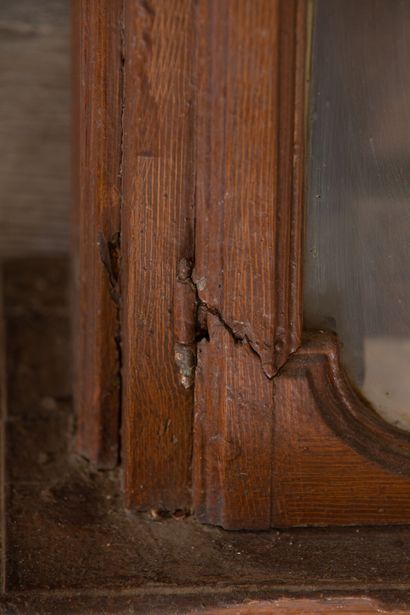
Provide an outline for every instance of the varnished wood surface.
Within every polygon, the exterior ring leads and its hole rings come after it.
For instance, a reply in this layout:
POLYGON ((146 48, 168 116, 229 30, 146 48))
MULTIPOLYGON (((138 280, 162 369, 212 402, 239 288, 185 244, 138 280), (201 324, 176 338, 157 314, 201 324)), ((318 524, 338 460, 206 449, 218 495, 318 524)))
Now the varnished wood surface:
POLYGON ((208 321, 210 340, 201 342, 198 348, 198 366, 196 371, 193 476, 193 505, 195 514, 200 520, 232 529, 270 528, 272 438, 273 416, 272 381, 268 380, 262 370, 259 359, 246 344, 237 344, 217 317, 210 315, 208 321))
POLYGON ((230 2, 199 2, 198 24, 197 165, 195 260, 194 278, 200 300, 208 314, 209 341, 203 340, 199 346, 196 384, 194 448, 194 509, 202 520, 219 524, 227 528, 265 528, 270 526, 272 433, 273 423, 272 377, 300 343, 301 321, 301 245, 303 145, 303 113, 305 34, 305 2, 292 1, 230 2))
POLYGON ((194 88, 194 4, 189 0, 138 2, 127 0, 125 4, 125 85, 122 238, 122 334, 123 366, 123 457, 126 499, 130 507, 175 509, 190 507, 190 471, 192 444, 193 391, 181 385, 174 359, 174 292, 177 275, 177 266, 182 257, 193 259, 194 175, 193 102, 194 88))
POLYGON ((343 375, 334 365, 335 343, 331 335, 320 333, 307 339, 302 347, 292 358, 274 382, 275 418, 273 466, 275 470, 272 480, 272 526, 310 525, 356 525, 408 523, 410 516, 410 478, 405 474, 408 461, 403 450, 402 464, 396 450, 389 451, 385 440, 358 422, 352 428, 343 422, 343 414, 346 410, 344 397, 353 396, 343 381, 343 375), (340 414, 339 424, 331 419, 340 414))
MULTIPOLYGON (((230 532, 198 523, 193 517, 154 518, 149 514, 130 515, 124 508, 120 471, 96 472, 90 464, 72 454, 70 438, 73 415, 70 399, 69 312, 67 297, 69 265, 67 261, 42 258, 9 262, 5 267, 4 285, 7 350, 6 376, 8 405, 6 475, 6 592, 0 595, 0 612, 8 615, 118 613, 189 613, 198 610, 251 608, 253 601, 276 601, 281 598, 313 598, 330 607, 339 606, 340 598, 369 596, 383 609, 410 610, 410 589, 408 563, 410 548, 410 527, 352 528, 303 528, 279 531, 253 532, 230 532)), ((302 613, 308 602, 294 602, 302 613)))
POLYGON ((272 377, 299 345, 301 326, 301 250, 305 12, 305 0, 283 0, 233 3, 202 0, 197 6, 189 1, 139 3, 128 0, 121 15, 120 3, 99 6, 79 4, 76 33, 86 53, 82 54, 79 126, 87 129, 81 138, 81 195, 80 294, 82 298, 77 379, 79 450, 100 465, 113 464, 118 440, 119 379, 122 375, 122 460, 127 504, 132 508, 191 508, 191 469, 195 507, 200 518, 229 527, 269 527, 270 512, 272 412, 272 377), (199 344, 194 443, 192 437, 194 348, 189 356, 189 378, 184 380, 184 353, 195 341, 195 314, 186 314, 195 292, 208 338, 199 344), (195 265, 187 284, 176 283, 178 263, 185 258, 195 265), (102 171, 102 185, 89 171, 102 171), (98 71, 87 74, 96 61, 98 71), (121 228, 121 247, 116 237, 121 228), (121 309, 121 332, 117 318, 121 309))
MULTIPOLYGON (((6 570, 6 592, 0 595, 0 613, 26 615, 112 613, 152 613, 179 614, 205 610, 249 608, 259 601, 280 601, 273 604, 285 605, 284 599, 308 598, 323 601, 325 606, 339 606, 341 597, 350 597, 349 602, 368 596, 382 609, 409 612, 410 592, 408 561, 410 546, 410 527, 350 528, 303 528, 279 531, 253 532, 230 532, 198 523, 192 516, 161 518, 142 513, 130 515, 124 508, 120 472, 116 470, 102 472, 72 453, 70 438, 73 416, 70 398, 69 311, 67 296, 68 261, 42 258, 9 262, 5 267, 4 285, 7 352, 6 373, 8 404, 6 474, 6 539, 3 560, 6 570)), ((307 608, 308 603, 299 601, 294 606, 307 608)))
POLYGON ((305 339, 300 353, 304 355, 308 374, 313 356, 323 355, 323 368, 327 371, 326 386, 321 380, 314 382, 310 377, 310 384, 317 399, 321 401, 318 405, 322 419, 333 432, 361 454, 377 463, 394 474, 410 477, 410 434, 388 423, 373 409, 369 403, 351 383, 342 364, 341 353, 341 344, 335 334, 322 332, 310 333, 305 333, 305 339))
MULTIPOLYGON (((293 171, 300 174, 303 156, 301 124, 303 120, 300 104, 295 115, 295 71, 303 73, 303 66, 295 66, 297 11, 305 5, 291 0, 229 3, 203 0, 198 6, 198 66, 196 124, 197 154, 195 262, 194 276, 200 299, 228 325, 236 338, 246 341, 260 358, 262 368, 269 379, 298 345, 301 325, 300 306, 296 317, 289 318, 288 305, 295 309, 300 290, 299 274, 294 270, 295 260, 299 269, 300 245, 299 239, 301 215, 299 192, 301 185, 293 184, 293 171)), ((297 32, 303 38, 305 26, 302 19, 297 32)))
POLYGON ((194 275, 199 297, 208 311, 209 342, 205 340, 198 347, 198 366, 196 376, 194 455, 194 510, 201 520, 231 527, 240 527, 247 523, 264 526, 269 522, 271 433, 269 428, 271 413, 271 384, 264 372, 270 377, 273 371, 272 286, 265 280, 273 280, 275 235, 270 231, 275 225, 277 149, 275 143, 278 118, 278 75, 274 70, 268 79, 263 72, 269 58, 275 60, 278 53, 279 2, 261 3, 251 11, 246 3, 210 2, 199 3, 198 24, 197 165, 195 270, 194 275), (248 462, 259 459, 257 480, 248 462), (249 410, 255 416, 252 426, 248 419, 249 410), (252 394, 258 389, 258 401, 252 394), (267 430, 258 432, 262 424, 267 430))
POLYGON ((75 218, 74 281, 76 289, 76 320, 75 329, 78 333, 75 343, 75 385, 77 416, 77 450, 100 467, 111 467, 117 463, 119 438, 120 388, 119 263, 122 136, 122 0, 104 0, 97 2, 76 0, 73 5, 73 46, 76 138, 74 214, 75 218))
POLYGON ((90 68, 96 52, 98 70, 83 81, 84 95, 92 101, 82 142, 84 183, 82 196, 83 260, 83 346, 79 345, 88 399, 79 420, 80 451, 102 464, 101 450, 116 452, 118 425, 120 358, 122 378, 122 456, 126 505, 133 509, 151 509, 153 516, 194 511, 199 520, 232 529, 260 529, 296 525, 401 524, 410 520, 409 437, 382 423, 351 388, 340 369, 334 343, 322 332, 312 338, 326 341, 316 346, 301 338, 302 189, 307 3, 303 0, 260 0, 256 3, 203 0, 140 2, 126 0, 123 17, 119 5, 82 5, 86 13, 79 32, 90 68), (119 307, 121 314, 121 347, 117 342, 119 307), (90 44, 86 25, 96 28, 90 44), (116 232, 121 225, 121 258, 116 232), (104 222, 103 231, 89 223, 104 222), (181 263, 187 264, 181 278, 181 263))

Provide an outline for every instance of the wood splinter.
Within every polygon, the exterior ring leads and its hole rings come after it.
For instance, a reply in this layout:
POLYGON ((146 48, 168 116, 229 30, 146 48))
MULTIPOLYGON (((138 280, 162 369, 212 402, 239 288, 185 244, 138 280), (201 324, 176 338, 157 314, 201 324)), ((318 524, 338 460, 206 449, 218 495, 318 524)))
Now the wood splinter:
POLYGON ((186 258, 182 258, 179 262, 177 268, 177 282, 175 288, 174 315, 175 329, 175 348, 174 355, 179 374, 179 379, 184 388, 190 388, 194 382, 196 359, 197 308, 197 296, 196 289, 192 281, 192 277, 193 262, 186 258))

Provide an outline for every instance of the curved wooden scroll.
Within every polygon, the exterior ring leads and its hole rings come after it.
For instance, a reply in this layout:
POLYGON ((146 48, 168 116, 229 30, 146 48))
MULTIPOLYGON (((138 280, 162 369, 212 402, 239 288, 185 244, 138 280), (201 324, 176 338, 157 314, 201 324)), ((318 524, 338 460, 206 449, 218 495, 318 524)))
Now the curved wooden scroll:
POLYGON ((274 381, 275 418, 272 483, 272 513, 271 522, 273 526, 375 524, 409 523, 410 517, 410 435, 388 424, 376 414, 350 384, 340 364, 336 338, 333 334, 319 332, 306 336, 302 346, 274 381))
MULTIPOLYGON (((305 369, 312 391, 318 402, 318 408, 325 423, 348 444, 363 455, 395 473, 410 476, 410 434, 390 424, 377 414, 365 398, 352 385, 340 361, 340 349, 336 335, 324 332, 305 334, 304 342, 297 358, 304 357, 305 369), (320 377, 313 367, 316 363, 319 356, 323 357, 320 377)), ((296 358, 290 369, 294 369, 296 358)))

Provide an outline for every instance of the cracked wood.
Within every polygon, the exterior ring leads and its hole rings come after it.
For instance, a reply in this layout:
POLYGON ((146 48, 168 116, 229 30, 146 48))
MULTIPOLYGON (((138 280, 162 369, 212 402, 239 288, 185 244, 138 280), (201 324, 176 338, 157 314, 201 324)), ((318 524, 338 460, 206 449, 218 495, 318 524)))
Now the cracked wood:
POLYGON ((273 425, 272 378, 301 343, 301 264, 305 25, 305 2, 293 0, 261 0, 256 3, 201 0, 198 5, 197 42, 198 46, 196 124, 197 147, 195 265, 193 276, 199 299, 207 314, 209 340, 200 342, 195 388, 195 413, 193 478, 194 508, 200 519, 229 528, 265 528, 270 526, 272 437, 273 425))
POLYGON ((123 455, 126 501, 130 507, 185 512, 191 507, 191 473, 194 512, 201 520, 233 529, 299 524, 404 523, 410 517, 409 479, 410 437, 378 418, 343 377, 334 341, 322 332, 300 344, 301 320, 302 202, 305 29, 306 0, 199 0, 141 1, 125 0, 125 23, 120 2, 77 3, 75 31, 81 42, 76 48, 79 65, 77 125, 81 130, 79 194, 80 266, 81 317, 77 367, 78 450, 105 468, 117 460, 121 356, 123 360, 123 455), (125 76, 125 108, 122 113, 122 81, 125 76), (195 364, 195 408, 193 421, 193 388, 195 364), (122 346, 118 336, 121 309, 122 346), (122 25, 126 41, 122 50, 122 25))
POLYGON ((201 301, 211 310, 216 310, 235 334, 247 341, 260 358, 263 370, 270 379, 301 343, 300 253, 302 213, 301 194, 303 115, 300 111, 304 88, 296 90, 294 77, 296 57, 295 32, 297 3, 293 1, 261 1, 251 8, 247 2, 234 3, 205 0, 199 3, 198 38, 197 151, 195 280, 201 301))
POLYGON ((231 527, 267 527, 270 519, 272 404, 272 379, 299 345, 301 325, 300 274, 302 157, 303 151, 304 0, 267 0, 233 2, 212 0, 126 1, 91 9, 86 2, 81 10, 92 17, 82 23, 81 39, 90 47, 85 57, 89 71, 98 58, 97 69, 80 87, 95 87, 83 138, 85 176, 82 212, 84 233, 83 270, 83 345, 81 381, 87 392, 85 404, 79 418, 79 450, 98 461, 108 436, 119 436, 118 412, 121 368, 122 378, 122 457, 126 502, 131 508, 190 509, 192 474, 194 505, 200 518, 231 527), (193 437, 194 390, 192 386, 196 361, 199 369, 195 385, 196 413, 193 437), (182 258, 189 264, 189 276, 176 271, 182 258), (121 345, 118 341, 118 309, 121 315, 121 345))
POLYGON ((123 456, 126 502, 131 508, 181 509, 190 507, 193 403, 193 389, 181 387, 174 359, 175 346, 174 315, 177 264, 183 257, 193 260, 194 151, 193 124, 194 5, 190 0, 178 0, 134 2, 127 0, 125 4, 125 77, 124 144, 122 230, 122 269, 121 276, 123 337, 123 456))

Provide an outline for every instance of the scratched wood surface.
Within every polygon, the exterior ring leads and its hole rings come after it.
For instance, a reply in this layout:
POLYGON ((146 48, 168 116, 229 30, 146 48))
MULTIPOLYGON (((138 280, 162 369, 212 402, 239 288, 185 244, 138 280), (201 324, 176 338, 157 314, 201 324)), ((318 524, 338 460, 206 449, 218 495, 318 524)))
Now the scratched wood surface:
POLYGON ((329 351, 311 352, 301 339, 301 299, 303 153, 307 3, 303 0, 260 0, 254 3, 180 0, 147 2, 126 1, 123 16, 119 4, 81 4, 84 15, 77 32, 83 45, 82 98, 92 104, 79 110, 79 126, 84 126, 81 155, 84 182, 80 222, 87 240, 80 248, 85 276, 82 282, 84 341, 80 347, 83 409, 79 422, 79 449, 101 465, 114 463, 117 453, 120 366, 122 375, 122 456, 126 502, 130 508, 173 511, 192 508, 200 520, 230 529, 264 529, 272 526, 407 522, 410 517, 409 475, 410 439, 374 421, 356 395, 347 394, 338 368, 328 368, 329 351), (121 346, 117 342, 119 307, 121 316, 121 346), (116 236, 121 226, 121 246, 116 236))
POLYGON ((76 0, 73 5, 73 38, 75 125, 77 150, 75 154, 75 189, 74 208, 75 224, 74 279, 76 291, 75 353, 75 387, 77 414, 77 450, 101 467, 110 467, 116 464, 118 455, 120 399, 119 260, 121 186, 122 96, 122 0, 106 0, 91 2, 76 0))
POLYGON ((290 1, 229 2, 204 1, 199 3, 198 31, 196 233, 194 279, 200 300, 208 314, 208 339, 200 342, 196 383, 194 451, 194 507, 201 519, 232 528, 269 527, 273 414, 272 377, 300 343, 301 321, 300 281, 301 241, 301 187, 303 155, 303 108, 305 40, 305 2, 290 1))
POLYGON ((198 30, 198 63, 196 127, 197 149, 195 278, 200 299, 226 323, 236 339, 246 341, 260 358, 262 368, 269 379, 300 342, 301 312, 290 319, 284 307, 298 304, 288 295, 300 292, 299 272, 299 240, 294 244, 301 218, 301 206, 292 193, 293 166, 301 163, 300 135, 294 129, 295 109, 295 32, 298 2, 276 0, 232 3, 205 0, 199 3, 198 30), (291 222, 294 231, 290 237, 291 222))
POLYGON ((190 472, 192 441, 193 390, 184 388, 179 381, 174 359, 174 295, 178 263, 183 257, 193 259, 194 154, 193 125, 194 4, 189 0, 138 2, 128 0, 125 4, 125 76, 123 208, 122 213, 122 283, 123 431, 123 454, 126 500, 130 507, 185 508, 190 506, 190 472))
POLYGON ((324 607, 338 605, 340 596, 362 597, 366 594, 387 610, 402 605, 404 612, 409 612, 410 596, 408 561, 410 546, 410 527, 310 528, 260 532, 230 532, 198 523, 192 516, 154 519, 150 514, 130 514, 125 510, 122 495, 121 473, 117 469, 99 472, 92 465, 72 455, 69 427, 73 418, 70 391, 70 337, 68 292, 69 264, 67 259, 29 258, 8 262, 4 268, 4 311, 7 348, 6 375, 9 420, 5 422, 8 441, 6 455, 6 538, 4 554, 6 592, 0 595, 0 612, 8 615, 118 613, 184 613, 232 606, 233 611, 253 606, 249 601, 307 597, 321 599, 324 607))
POLYGON ((272 433, 273 410, 272 381, 267 379, 261 368, 260 361, 247 344, 236 344, 230 333, 216 316, 211 315, 207 318, 210 341, 200 342, 198 349, 198 365, 196 371, 193 476, 193 508, 198 519, 207 523, 212 523, 233 529, 270 528, 272 433))

